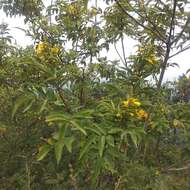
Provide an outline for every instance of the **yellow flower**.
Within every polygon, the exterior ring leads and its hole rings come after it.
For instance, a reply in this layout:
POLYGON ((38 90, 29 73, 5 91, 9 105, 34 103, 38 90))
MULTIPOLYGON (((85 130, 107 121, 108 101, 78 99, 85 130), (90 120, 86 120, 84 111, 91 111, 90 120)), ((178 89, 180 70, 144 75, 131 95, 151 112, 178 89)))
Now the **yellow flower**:
POLYGON ((182 124, 184 123, 176 119, 174 119, 173 122, 173 127, 176 128, 185 128, 184 124, 182 124))
POLYGON ((137 117, 139 119, 145 119, 145 121, 148 117, 148 113, 142 109, 136 111, 137 117))
POLYGON ((148 63, 153 65, 157 63, 157 61, 155 55, 149 55, 151 56, 146 59, 146 60, 148 63))
POLYGON ((56 55, 59 53, 60 49, 57 47, 52 47, 51 50, 52 53, 56 55))
POLYGON ((129 115, 133 117, 134 115, 135 114, 130 112, 129 115))
POLYGON ((53 139, 52 138, 48 138, 47 140, 48 144, 53 145, 53 139))
POLYGON ((118 112, 116 115, 117 118, 120 118, 121 116, 120 112, 119 114, 118 112))
POLYGON ((160 175, 160 171, 158 170, 156 170, 155 175, 158 175, 156 176, 160 175))
POLYGON ((7 130, 6 128, 2 127, 0 127, 0 134, 4 134, 7 130))
POLYGON ((130 98, 125 101, 123 101, 123 103, 124 107, 128 108, 130 106, 134 106, 138 107, 142 104, 141 103, 138 99, 134 98, 130 98))
POLYGON ((90 13, 90 14, 92 17, 97 15, 98 14, 98 10, 94 7, 92 7, 92 8, 89 13, 90 13))
POLYGON ((68 13, 72 15, 75 15, 77 12, 76 6, 72 4, 71 3, 68 7, 68 13))
POLYGON ((42 56, 47 48, 47 44, 43 42, 40 42, 36 47, 36 51, 37 55, 41 56, 41 54, 42 56))

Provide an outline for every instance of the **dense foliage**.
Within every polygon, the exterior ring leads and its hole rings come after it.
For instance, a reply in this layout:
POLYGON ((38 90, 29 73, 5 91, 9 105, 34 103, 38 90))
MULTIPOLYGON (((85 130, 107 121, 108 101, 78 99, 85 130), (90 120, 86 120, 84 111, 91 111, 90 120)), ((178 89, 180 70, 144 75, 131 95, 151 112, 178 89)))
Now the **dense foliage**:
POLYGON ((43 189, 52 190, 68 189, 129 190, 157 190, 190 189, 190 135, 189 131, 190 125, 190 79, 184 75, 178 81, 163 83, 164 75, 168 67, 177 65, 170 61, 172 57, 189 49, 190 32, 190 16, 188 10, 189 3, 185 0, 152 1, 144 0, 97 1, 95 6, 91 6, 91 2, 87 0, 68 1, 60 0, 52 1, 51 5, 44 11, 42 1, 32 0, 28 1, 22 0, 13 0, 0 3, 7 15, 13 16, 18 14, 25 16, 30 29, 25 32, 33 39, 34 45, 24 48, 15 47, 13 43, 6 24, 1 24, 0 29, 0 170, 0 190, 39 190, 43 189), (131 56, 126 55, 127 41, 130 37, 137 42, 136 52, 131 56), (106 55, 113 46, 118 54, 118 60, 114 60, 106 55), (121 43, 121 49, 116 48, 121 43))

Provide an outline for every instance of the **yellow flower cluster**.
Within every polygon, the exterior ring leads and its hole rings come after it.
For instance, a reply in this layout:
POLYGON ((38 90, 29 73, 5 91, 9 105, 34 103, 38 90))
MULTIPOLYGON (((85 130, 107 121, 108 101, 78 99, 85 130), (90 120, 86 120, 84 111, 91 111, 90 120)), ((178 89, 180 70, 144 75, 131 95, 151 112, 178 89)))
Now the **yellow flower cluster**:
POLYGON ((46 50, 48 46, 47 43, 41 42, 36 46, 36 54, 39 56, 43 55, 46 50))
POLYGON ((6 128, 2 127, 0 127, 0 134, 4 134, 7 130, 6 128))
POLYGON ((48 43, 44 42, 40 42, 36 47, 36 54, 41 57, 41 56, 45 56, 43 55, 47 52, 53 53, 51 54, 57 55, 59 52, 60 50, 61 49, 55 46, 50 48, 49 46, 50 46, 48 43))
POLYGON ((58 47, 52 47, 51 50, 52 54, 58 54, 60 50, 58 47))
POLYGON ((146 59, 147 62, 152 65, 156 64, 158 62, 154 54, 151 55, 147 58, 146 59))
POLYGON ((138 119, 142 119, 146 120, 148 117, 148 113, 142 109, 140 109, 136 111, 136 114, 138 119))
POLYGON ((71 3, 68 7, 68 13, 71 15, 76 15, 77 13, 77 9, 76 5, 72 4, 71 3))
POLYGON ((123 102, 123 106, 126 108, 132 107, 135 108, 135 112, 132 112, 128 113, 132 116, 135 116, 136 115, 138 119, 142 120, 146 120, 148 117, 148 113, 142 109, 138 109, 136 108, 141 106, 141 104, 140 100, 139 100, 136 98, 130 98, 124 101, 123 102))
POLYGON ((138 107, 142 104, 141 103, 138 99, 134 98, 130 98, 125 101, 123 101, 123 106, 127 108, 130 106, 133 106, 138 107))

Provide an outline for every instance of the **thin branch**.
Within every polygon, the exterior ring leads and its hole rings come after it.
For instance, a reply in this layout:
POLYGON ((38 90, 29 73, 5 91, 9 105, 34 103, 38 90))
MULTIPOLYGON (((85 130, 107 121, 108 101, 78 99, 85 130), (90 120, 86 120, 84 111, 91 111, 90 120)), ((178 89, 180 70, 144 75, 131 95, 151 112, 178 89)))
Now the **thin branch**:
POLYGON ((66 99, 63 93, 61 88, 59 87, 57 87, 57 90, 60 98, 64 104, 65 105, 65 109, 69 114, 71 112, 70 108, 66 99))
POLYGON ((161 69, 161 71, 158 83, 158 89, 160 88, 162 83, 165 72, 167 65, 167 61, 168 63, 171 47, 172 32, 174 29, 174 22, 176 13, 177 1, 178 0, 174 0, 173 7, 172 16, 170 26, 169 34, 166 45, 166 52, 165 56, 161 69))
POLYGON ((118 55, 123 64, 125 65, 125 63, 123 59, 122 58, 122 57, 117 49, 115 42, 114 43, 114 47, 116 51, 116 52, 118 55))
POLYGON ((157 28, 156 24, 154 23, 153 23, 150 19, 149 20, 147 15, 145 11, 146 17, 145 17, 141 14, 135 10, 133 6, 130 6, 132 5, 128 3, 128 4, 133 11, 140 17, 143 19, 147 19, 145 20, 148 21, 154 28, 154 32, 152 29, 148 29, 150 30, 156 34, 159 38, 160 39, 164 42, 165 42, 165 38, 160 32, 157 28))
POLYGON ((123 34, 121 37, 121 43, 122 47, 123 57, 125 64, 126 68, 127 66, 127 62, 125 52, 124 39, 123 34))
POLYGON ((172 44, 177 43, 179 39, 180 39, 184 32, 186 28, 190 22, 190 17, 187 18, 189 19, 187 19, 185 24, 183 28, 176 38, 170 43, 172 44))
POLYGON ((162 37, 158 35, 157 30, 156 32, 152 29, 146 26, 141 23, 127 12, 118 1, 119 0, 115 0, 115 1, 118 6, 123 12, 124 13, 132 20, 138 25, 147 30, 150 31, 156 35, 162 42, 166 43, 165 39, 162 39, 162 37))
POLYGON ((164 172, 175 171, 181 171, 190 169, 190 163, 187 164, 187 165, 180 168, 173 168, 165 169, 164 172))
POLYGON ((187 46, 181 50, 175 53, 169 57, 169 59, 185 51, 190 49, 190 45, 187 46))

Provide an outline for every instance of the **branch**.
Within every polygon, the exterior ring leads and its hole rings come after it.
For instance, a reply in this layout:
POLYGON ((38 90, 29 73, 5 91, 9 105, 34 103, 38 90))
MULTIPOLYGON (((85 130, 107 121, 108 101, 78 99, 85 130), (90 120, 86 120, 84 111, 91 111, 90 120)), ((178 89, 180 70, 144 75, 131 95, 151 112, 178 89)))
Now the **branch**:
POLYGON ((187 19, 185 24, 183 28, 176 38, 170 43, 172 44, 177 43, 179 39, 180 39, 184 32, 186 28, 190 22, 190 17, 187 18, 189 19, 187 19))
POLYGON ((57 89, 59 96, 64 104, 65 105, 65 109, 69 114, 71 112, 70 108, 66 99, 65 98, 61 88, 59 86, 57 89))
POLYGON ((169 57, 169 59, 185 51, 190 49, 190 45, 187 46, 181 50, 175 53, 169 57))
POLYGON ((165 56, 161 69, 160 77, 159 78, 158 84, 157 88, 158 86, 158 90, 161 86, 165 72, 167 65, 168 59, 169 61, 169 56, 171 48, 172 43, 171 45, 172 32, 174 28, 174 21, 176 13, 177 1, 178 0, 174 0, 173 7, 172 16, 170 26, 169 34, 166 45, 166 52, 165 56))
POLYGON ((146 10, 144 11, 146 15, 146 16, 145 17, 135 10, 133 6, 130 6, 132 5, 128 3, 128 4, 131 8, 137 15, 143 19, 147 19, 145 20, 148 21, 154 28, 154 29, 153 31, 150 27, 149 30, 150 30, 155 34, 156 34, 159 39, 165 43, 166 43, 165 40, 165 38, 160 32, 157 28, 156 24, 149 19, 148 18, 147 14, 146 14, 146 10))
POLYGON ((125 63, 123 59, 122 58, 122 57, 117 49, 115 42, 114 43, 114 47, 116 51, 116 52, 118 55, 123 64, 125 65, 125 63))
POLYGON ((127 12, 122 6, 119 2, 120 1, 116 0, 115 1, 118 6, 123 12, 124 13, 132 20, 138 25, 147 30, 150 31, 156 35, 162 42, 166 43, 165 39, 162 39, 162 38, 156 30, 156 32, 152 29, 146 26, 141 23, 127 12))
POLYGON ((127 66, 127 62, 125 52, 124 41, 123 34, 121 37, 121 42, 123 55, 124 60, 125 64, 126 68, 127 66))
POLYGON ((174 171, 179 171, 186 170, 190 169, 190 163, 187 164, 187 165, 180 168, 171 168, 164 170, 165 172, 174 171))

